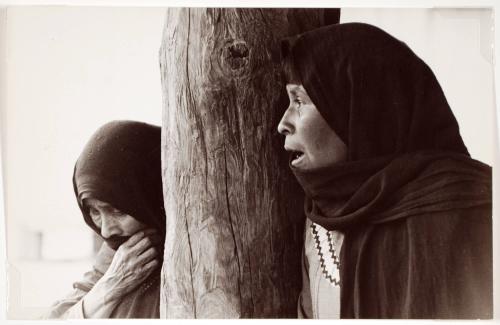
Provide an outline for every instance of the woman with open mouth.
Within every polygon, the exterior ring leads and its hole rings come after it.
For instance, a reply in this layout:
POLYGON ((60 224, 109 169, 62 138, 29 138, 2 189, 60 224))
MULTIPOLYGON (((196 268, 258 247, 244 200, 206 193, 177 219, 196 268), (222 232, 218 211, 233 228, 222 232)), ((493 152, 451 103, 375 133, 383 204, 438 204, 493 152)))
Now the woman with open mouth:
POLYGON ((299 316, 321 318, 492 318, 492 238, 491 167, 471 158, 460 134, 458 124, 439 84, 431 69, 405 44, 376 27, 358 22, 324 27, 283 41, 282 52, 290 104, 278 126, 278 131, 285 136, 285 150, 290 151, 290 167, 306 193, 305 210, 307 216, 303 262, 304 283, 299 302, 299 316))

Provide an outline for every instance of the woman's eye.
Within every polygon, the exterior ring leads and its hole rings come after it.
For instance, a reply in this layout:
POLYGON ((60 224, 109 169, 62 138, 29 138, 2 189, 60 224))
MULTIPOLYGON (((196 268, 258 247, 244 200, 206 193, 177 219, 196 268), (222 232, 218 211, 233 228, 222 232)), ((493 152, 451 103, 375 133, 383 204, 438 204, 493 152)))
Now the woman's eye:
POLYGON ((101 218, 99 211, 93 208, 92 207, 89 211, 90 216, 93 222, 100 228, 101 218))
POLYGON ((117 209, 114 209, 110 211, 110 215, 111 214, 115 216, 120 216, 124 214, 119 210, 117 209))
POLYGON ((298 98, 293 100, 295 109, 296 109, 298 114, 300 115, 301 111, 301 109, 303 102, 299 99, 298 98))

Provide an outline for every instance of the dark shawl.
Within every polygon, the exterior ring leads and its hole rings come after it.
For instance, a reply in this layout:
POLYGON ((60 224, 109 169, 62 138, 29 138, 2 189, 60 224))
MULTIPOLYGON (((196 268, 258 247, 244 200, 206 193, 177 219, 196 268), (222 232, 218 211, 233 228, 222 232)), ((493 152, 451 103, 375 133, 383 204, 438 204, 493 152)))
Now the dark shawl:
MULTIPOLYGON (((114 121, 106 124, 96 131, 86 145, 75 165, 73 180, 74 189, 80 209, 87 224, 100 235, 100 230, 93 222, 83 202, 85 198, 94 198, 107 203, 145 224, 158 230, 164 237, 165 229, 165 214, 163 202, 161 167, 161 127, 133 121, 114 121)), ((116 248, 116 242, 109 242, 110 246, 116 248)))
POLYGON ((283 41, 284 66, 289 81, 302 84, 323 117, 349 148, 347 161, 330 167, 308 172, 292 169, 306 193, 305 213, 313 221, 330 230, 341 230, 345 236, 340 258, 341 290, 341 318, 488 318, 492 316, 491 167, 471 158, 461 138, 458 126, 439 84, 430 68, 403 43, 376 27, 358 22, 324 27, 283 41))

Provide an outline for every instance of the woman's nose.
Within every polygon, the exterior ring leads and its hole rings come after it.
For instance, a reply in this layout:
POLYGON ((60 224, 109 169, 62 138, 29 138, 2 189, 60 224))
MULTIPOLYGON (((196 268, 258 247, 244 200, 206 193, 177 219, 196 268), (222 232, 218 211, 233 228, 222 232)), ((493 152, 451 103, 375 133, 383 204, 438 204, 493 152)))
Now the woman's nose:
POLYGON ((284 114, 278 125, 278 132, 283 135, 287 135, 293 132, 294 131, 294 127, 292 122, 291 119, 289 109, 287 109, 284 114))
POLYGON ((121 234, 120 229, 116 221, 112 220, 114 219, 103 214, 102 218, 101 235, 105 238, 109 238, 114 235, 119 235, 121 234))

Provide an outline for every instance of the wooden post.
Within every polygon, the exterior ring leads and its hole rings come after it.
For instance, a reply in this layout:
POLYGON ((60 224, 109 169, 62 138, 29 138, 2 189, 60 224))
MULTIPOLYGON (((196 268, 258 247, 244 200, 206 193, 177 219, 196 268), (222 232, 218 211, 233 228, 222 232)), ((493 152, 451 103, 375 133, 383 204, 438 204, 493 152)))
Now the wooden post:
POLYGON ((278 64, 279 42, 281 38, 316 28, 328 22, 333 11, 317 9, 228 9, 168 8, 160 56, 164 102, 162 140, 163 183, 167 223, 164 262, 162 274, 161 318, 209 318, 296 317, 297 298, 301 287, 301 265, 303 226, 303 195, 288 167, 288 159, 283 151, 284 139, 277 134, 276 127, 288 103, 278 64))

